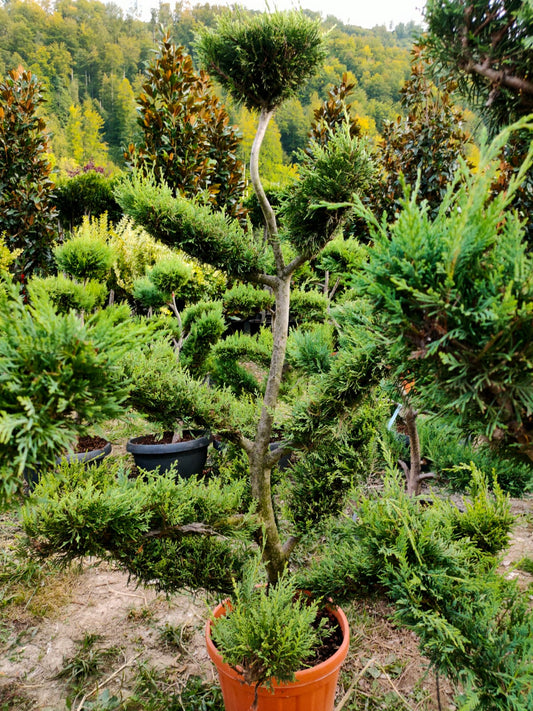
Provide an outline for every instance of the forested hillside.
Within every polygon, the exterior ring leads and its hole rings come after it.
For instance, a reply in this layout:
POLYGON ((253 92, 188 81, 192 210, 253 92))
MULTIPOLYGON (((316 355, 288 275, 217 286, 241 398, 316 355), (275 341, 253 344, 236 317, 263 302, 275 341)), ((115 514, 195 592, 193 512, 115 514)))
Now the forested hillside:
MULTIPOLYGON (((58 167, 74 170, 90 162, 109 168, 123 165, 123 147, 135 137, 137 127, 135 106, 145 66, 161 36, 161 27, 170 28, 174 41, 191 52, 195 31, 201 25, 211 26, 222 8, 207 4, 187 9, 181 3, 160 5, 147 23, 125 15, 116 5, 90 0, 58 0, 54 3, 25 0, 5 0, 0 7, 0 77, 20 65, 36 74, 44 87, 46 99, 44 110, 47 125, 52 133, 52 150, 58 167)), ((386 120, 394 118, 400 111, 400 88, 409 74, 409 53, 417 28, 412 25, 400 25, 392 32, 381 26, 370 30, 344 24, 329 16, 324 23, 329 30, 328 56, 320 72, 299 94, 280 109, 270 129, 265 148, 275 177, 281 163, 290 163, 297 149, 303 147, 313 114, 331 86, 340 81, 345 72, 355 87, 350 100, 364 128, 371 133, 380 132, 386 120)), ((246 111, 229 105, 230 116, 243 133, 243 153, 251 143, 253 130, 246 111)))

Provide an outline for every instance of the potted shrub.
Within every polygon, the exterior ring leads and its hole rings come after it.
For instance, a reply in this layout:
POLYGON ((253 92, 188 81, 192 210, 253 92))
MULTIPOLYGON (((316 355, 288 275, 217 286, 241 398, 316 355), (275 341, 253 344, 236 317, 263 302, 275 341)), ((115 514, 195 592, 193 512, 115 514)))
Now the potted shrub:
MULTIPOLYGON (((174 191, 139 172, 117 189, 117 198, 125 211, 161 241, 186 251, 189 256, 226 272, 229 278, 271 288, 275 302, 275 318, 272 326, 270 358, 264 386, 256 394, 240 398, 226 388, 211 386, 201 366, 195 371, 182 361, 183 347, 178 361, 169 343, 155 342, 152 347, 128 355, 124 368, 134 384, 129 402, 161 423, 206 425, 241 449, 247 481, 202 484, 194 479, 173 481, 171 476, 149 477, 145 483, 114 482, 101 495, 95 492, 107 514, 100 511, 97 524, 79 537, 69 531, 70 543, 58 544, 64 533, 57 525, 52 546, 61 545, 66 555, 102 554, 107 550, 141 580, 157 580, 157 586, 170 591, 185 586, 227 591, 230 573, 241 574, 243 560, 260 547, 270 591, 274 591, 287 566, 297 539, 279 526, 270 472, 286 452, 286 447, 270 449, 285 364, 292 279, 296 271, 326 245, 349 214, 352 194, 369 190, 375 171, 368 143, 353 137, 341 126, 324 145, 313 142, 300 168, 300 179, 291 185, 283 211, 283 244, 276 217, 264 193, 258 171, 259 153, 264 134, 277 106, 296 92, 303 81, 312 75, 325 54, 319 22, 295 12, 224 18, 212 35, 208 29, 197 47, 207 70, 226 80, 224 88, 250 108, 259 110, 259 124, 251 155, 250 174, 265 221, 266 237, 245 230, 239 221, 174 191), (240 67, 232 64, 237 55, 245 62, 240 67), (113 526, 120 519, 121 536, 113 526), (131 504, 124 510, 125 499, 131 504)), ((350 401, 365 376, 337 371, 332 377, 341 379, 344 390, 336 395, 334 409, 350 401)), ((35 508, 31 531, 47 537, 46 525, 35 508)), ((41 502, 55 506, 44 494, 41 502)))
POLYGON ((205 629, 206 643, 209 656, 216 667, 222 690, 226 711, 243 711, 248 708, 263 711, 286 708, 310 711, 328 711, 333 708, 338 675, 349 648, 349 626, 345 615, 340 608, 324 605, 297 590, 293 578, 284 573, 275 585, 267 587, 257 584, 258 576, 251 574, 234 586, 234 596, 217 606, 205 629))
POLYGON ((135 388, 130 395, 129 404, 149 418, 155 425, 157 432, 133 438, 127 442, 126 449, 133 455, 136 465, 144 470, 151 471, 159 468, 160 473, 165 473, 175 462, 179 474, 186 477, 196 473, 200 475, 205 465, 210 438, 203 429, 195 427, 193 418, 189 418, 187 424, 181 419, 182 411, 174 395, 178 382, 180 369, 171 346, 163 341, 156 339, 145 352, 145 358, 140 369, 133 370, 131 364, 124 363, 126 376, 135 378, 135 388))

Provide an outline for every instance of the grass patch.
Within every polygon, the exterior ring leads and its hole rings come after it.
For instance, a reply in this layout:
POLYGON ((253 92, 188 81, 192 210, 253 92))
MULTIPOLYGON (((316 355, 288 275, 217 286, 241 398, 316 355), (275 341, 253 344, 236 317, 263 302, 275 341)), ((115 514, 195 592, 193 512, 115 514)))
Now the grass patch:
POLYGON ((533 558, 529 557, 524 557, 518 562, 517 567, 518 569, 531 575, 533 575, 533 558))
POLYGON ((133 696, 129 699, 126 707, 128 711, 225 711, 221 691, 218 685, 207 683, 201 678, 196 676, 189 677, 184 685, 180 685, 179 680, 171 680, 168 671, 156 670, 146 665, 140 665, 137 679, 133 696))

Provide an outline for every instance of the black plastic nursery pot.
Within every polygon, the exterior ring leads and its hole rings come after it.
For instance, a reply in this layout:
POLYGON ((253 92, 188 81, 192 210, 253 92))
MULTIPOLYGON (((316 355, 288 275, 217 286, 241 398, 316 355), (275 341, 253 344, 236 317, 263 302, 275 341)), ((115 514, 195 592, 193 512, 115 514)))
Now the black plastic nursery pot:
MULTIPOLYGON (((79 452, 70 452, 56 458, 56 463, 59 465, 64 458, 69 462, 81 462, 88 468, 97 465, 107 456, 112 452, 112 444, 102 439, 102 446, 92 449, 79 452)), ((40 477, 40 472, 32 468, 25 468, 24 473, 24 479, 32 490, 38 482, 40 477)))
POLYGON ((201 474, 206 464, 208 447, 211 440, 210 435, 203 434, 202 436, 186 441, 171 443, 162 443, 146 444, 142 442, 146 437, 138 437, 130 439, 126 446, 126 450, 132 454, 137 467, 146 471, 152 471, 158 468, 160 473, 165 473, 176 462, 179 476, 187 478, 195 474, 201 474))

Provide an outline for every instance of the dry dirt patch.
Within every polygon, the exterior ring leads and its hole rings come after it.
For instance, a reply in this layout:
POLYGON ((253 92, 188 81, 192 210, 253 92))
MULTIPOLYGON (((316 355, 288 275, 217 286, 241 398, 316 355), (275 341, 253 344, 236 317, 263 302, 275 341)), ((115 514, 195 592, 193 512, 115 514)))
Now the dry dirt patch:
POLYGON ((68 694, 67 681, 58 676, 65 667, 65 662, 74 655, 79 644, 86 634, 97 635, 99 649, 117 649, 112 663, 99 677, 99 685, 112 675, 116 675, 105 686, 111 691, 126 694, 139 663, 145 662, 156 669, 165 669, 179 681, 193 674, 213 680, 213 674, 205 649, 203 638, 203 626, 208 615, 208 606, 199 596, 175 595, 170 599, 147 587, 137 587, 128 580, 128 575, 107 565, 88 565, 77 575, 69 578, 68 602, 63 598, 53 613, 47 617, 36 620, 27 610, 21 609, 11 620, 12 631, 5 645, 5 652, 0 662, 0 687, 15 684, 18 690, 33 701, 35 711, 59 711, 65 709, 65 700, 68 694), (180 650, 165 642, 162 635, 163 628, 170 625, 175 629, 186 631, 187 644, 180 650))

